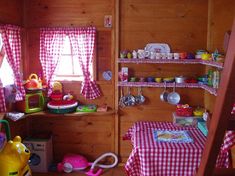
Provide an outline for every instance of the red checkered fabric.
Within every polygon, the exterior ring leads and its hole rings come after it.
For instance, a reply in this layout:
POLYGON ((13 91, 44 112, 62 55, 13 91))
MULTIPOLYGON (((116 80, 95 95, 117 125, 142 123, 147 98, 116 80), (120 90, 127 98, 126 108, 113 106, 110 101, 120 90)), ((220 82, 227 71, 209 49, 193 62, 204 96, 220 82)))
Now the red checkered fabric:
POLYGON ((48 95, 50 95, 52 91, 51 87, 52 87, 51 83, 52 83, 54 77, 54 73, 59 61, 59 59, 63 50, 63 43, 66 35, 65 30, 58 28, 41 28, 40 31, 40 60, 43 72, 43 76, 45 79, 47 83, 48 87, 48 95))
POLYGON ((7 56, 7 60, 13 71, 15 80, 14 79, 15 84, 17 87, 16 100, 22 100, 25 96, 25 91, 23 86, 23 82, 22 82, 20 69, 21 51, 21 31, 20 27, 12 25, 2 25, 0 28, 2 36, 4 48, 5 48, 5 52, 7 56))
MULTIPOLYGON (((96 31, 94 27, 88 27, 84 28, 44 28, 40 29, 40 59, 43 71, 43 74, 50 88, 51 87, 51 83, 53 79, 53 76, 61 54, 62 54, 62 47, 65 38, 67 34, 71 43, 73 55, 78 58, 82 71, 83 71, 84 79, 81 90, 81 94, 88 99, 94 99, 100 96, 100 91, 98 87, 91 77, 90 70, 92 66, 92 62, 94 50, 95 36, 96 31)), ((51 89, 49 89, 49 94, 51 93, 51 89)))
MULTIPOLYGON (((170 176, 183 175, 188 176, 195 175, 196 171, 199 166, 206 138, 197 128, 191 127, 175 127, 172 123, 166 122, 136 122, 133 127, 129 129, 123 138, 131 140, 133 147, 132 151, 126 163, 125 168, 127 175, 132 176, 170 176), (194 141, 193 143, 181 143, 159 142, 154 141, 153 134, 153 129, 166 130, 187 130, 194 141)), ((229 157, 223 153, 224 158, 229 157)))
POLYGON ((3 84, 2 86, 1 78, 0 80, 0 112, 6 112, 6 107, 4 93, 3 84))
POLYGON ((222 144, 220 152, 217 159, 216 166, 216 167, 221 168, 229 168, 231 165, 231 161, 229 155, 229 153, 232 147, 234 146, 235 142, 235 132, 233 131, 227 131, 225 135, 223 144, 222 144))
MULTIPOLYGON (((5 100, 3 86, 1 81, 1 77, 0 79, 0 112, 6 112, 6 109, 5 100)), ((0 50, 0 69, 1 67, 1 63, 4 57, 5 53, 3 47, 3 46, 0 46, 1 47, 0 50)), ((2 45, 2 43, 0 43, 0 45, 2 45)))
POLYGON ((71 41, 73 53, 77 56, 84 76, 84 81, 83 79, 81 90, 81 94, 87 99, 94 99, 100 96, 101 94, 99 89, 97 85, 94 80, 93 81, 90 72, 90 70, 92 66, 92 61, 94 52, 94 48, 96 29, 93 27, 88 27, 86 28, 81 28, 77 29, 72 33, 68 34, 71 41))

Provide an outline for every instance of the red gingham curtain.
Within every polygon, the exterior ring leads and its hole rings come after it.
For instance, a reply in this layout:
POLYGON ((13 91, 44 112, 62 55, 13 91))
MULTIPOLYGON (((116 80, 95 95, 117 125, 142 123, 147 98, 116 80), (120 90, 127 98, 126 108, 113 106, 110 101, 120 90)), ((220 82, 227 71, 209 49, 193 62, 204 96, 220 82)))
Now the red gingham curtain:
POLYGON ((87 99, 94 99, 100 96, 101 94, 99 89, 95 81, 93 80, 92 79, 90 71, 90 67, 92 67, 92 62, 94 51, 95 37, 96 31, 95 27, 87 27, 85 28, 74 28, 74 30, 68 34, 71 42, 73 54, 75 54, 75 55, 79 61, 81 68, 83 72, 84 79, 82 83, 81 92, 82 95, 87 99))
POLYGON ((12 25, 2 25, 4 26, 0 26, 0 28, 2 36, 4 46, 7 57, 7 60, 13 71, 15 80, 14 79, 15 84, 17 87, 16 99, 17 101, 22 100, 25 96, 25 91, 24 89, 22 80, 20 76, 20 69, 21 49, 21 31, 20 27, 12 25))
POLYGON ((3 84, 2 86, 1 78, 0 80, 0 112, 6 112, 6 107, 4 93, 3 84))
MULTIPOLYGON (((65 38, 67 34, 71 43, 72 49, 74 56, 78 58, 82 71, 83 71, 84 79, 81 90, 81 94, 88 99, 94 99, 100 96, 100 91, 94 80, 92 80, 90 71, 90 67, 92 67, 92 60, 94 52, 94 48, 95 38, 96 31, 94 27, 88 27, 84 28, 44 28, 40 29, 40 59, 43 71, 43 74, 49 86, 51 86, 50 84, 53 79, 54 72, 59 61, 60 56, 62 52, 63 48, 62 47, 65 38)), ((51 94, 51 90, 47 93, 51 94)))
POLYGON ((216 165, 217 168, 229 168, 231 166, 232 162, 230 156, 229 158, 229 153, 232 147, 234 146, 235 142, 235 131, 226 131, 223 143, 221 146, 221 149, 219 154, 217 158, 216 165))
POLYGON ((64 39, 66 35, 64 30, 63 29, 55 28, 41 28, 40 31, 40 61, 42 66, 43 74, 44 77, 47 82, 48 88, 48 95, 52 94, 51 93, 51 82, 53 81, 54 73, 63 49, 63 45, 64 39))
MULTIPOLYGON (((3 84, 2 86, 1 77, 0 79, 0 112, 6 112, 6 107, 4 95, 3 84)), ((0 52, 0 67, 1 69, 1 65, 5 54, 3 47, 3 45, 0 49, 1 49, 0 52)))

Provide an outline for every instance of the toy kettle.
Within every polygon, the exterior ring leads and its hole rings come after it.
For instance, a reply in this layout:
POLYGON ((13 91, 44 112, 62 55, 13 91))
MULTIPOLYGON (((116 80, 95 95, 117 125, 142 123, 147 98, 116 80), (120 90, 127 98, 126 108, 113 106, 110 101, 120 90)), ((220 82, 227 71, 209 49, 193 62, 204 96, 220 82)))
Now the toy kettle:
POLYGON ((30 90, 31 89, 42 89, 42 81, 38 78, 37 74, 30 74, 30 75, 25 84, 25 88, 30 90))

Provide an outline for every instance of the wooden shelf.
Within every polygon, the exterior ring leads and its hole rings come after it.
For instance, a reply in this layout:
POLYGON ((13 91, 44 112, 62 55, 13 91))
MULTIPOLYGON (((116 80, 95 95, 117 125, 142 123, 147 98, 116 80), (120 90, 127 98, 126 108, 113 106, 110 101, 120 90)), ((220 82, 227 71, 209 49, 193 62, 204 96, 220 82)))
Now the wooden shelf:
POLYGON ((198 59, 180 59, 176 60, 172 59, 135 59, 119 58, 118 61, 118 63, 135 64, 200 64, 215 67, 219 69, 223 69, 223 63, 213 61, 209 61, 198 59))
MULTIPOLYGON (((179 88, 201 88, 214 95, 217 96, 217 89, 213 88, 214 87, 209 87, 209 86, 196 83, 166 83, 166 86, 169 87, 174 87, 174 85, 179 88)), ((160 88, 165 86, 165 84, 164 83, 148 82, 118 82, 118 86, 121 87, 153 87, 160 88)))

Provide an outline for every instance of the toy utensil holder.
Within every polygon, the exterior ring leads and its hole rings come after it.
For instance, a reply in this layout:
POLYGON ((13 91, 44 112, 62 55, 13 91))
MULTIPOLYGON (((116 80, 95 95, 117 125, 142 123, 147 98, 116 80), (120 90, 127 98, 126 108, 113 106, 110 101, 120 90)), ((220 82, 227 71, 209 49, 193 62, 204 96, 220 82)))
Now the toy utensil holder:
POLYGON ((10 129, 9 124, 7 120, 0 120, 0 123, 3 124, 3 125, 5 129, 7 140, 8 142, 11 138, 10 129))

